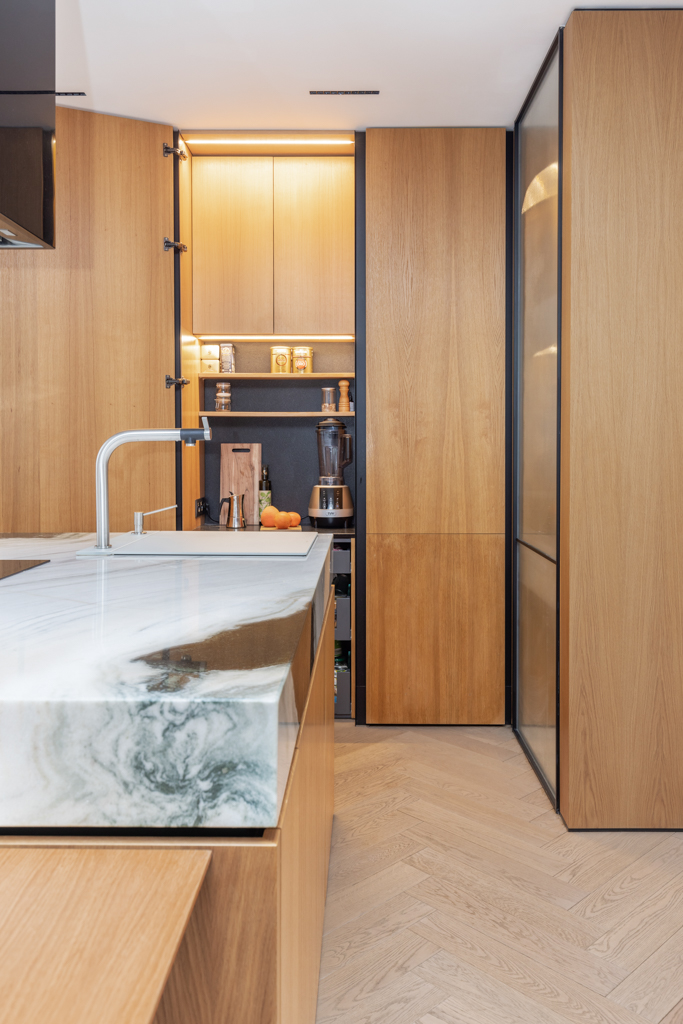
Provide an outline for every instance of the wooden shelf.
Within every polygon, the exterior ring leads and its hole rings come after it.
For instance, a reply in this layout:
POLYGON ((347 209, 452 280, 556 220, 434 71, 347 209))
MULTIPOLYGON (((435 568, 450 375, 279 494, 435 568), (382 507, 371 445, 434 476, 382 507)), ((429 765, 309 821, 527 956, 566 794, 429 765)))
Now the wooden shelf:
POLYGON ((355 417, 355 411, 343 413, 336 412, 330 413, 319 411, 305 411, 301 412, 285 411, 215 411, 203 410, 198 413, 199 416, 230 418, 288 418, 315 417, 319 418, 331 416, 339 418, 355 417))
POLYGON ((268 372, 264 373, 199 373, 199 380, 264 380, 283 379, 287 380, 338 379, 355 378, 355 372, 309 373, 305 374, 293 373, 277 373, 268 372))

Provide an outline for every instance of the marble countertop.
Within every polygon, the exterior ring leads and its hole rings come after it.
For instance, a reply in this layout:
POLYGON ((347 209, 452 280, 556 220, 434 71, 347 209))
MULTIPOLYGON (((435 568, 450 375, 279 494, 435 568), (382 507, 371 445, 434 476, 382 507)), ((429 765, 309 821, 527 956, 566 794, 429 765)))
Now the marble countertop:
POLYGON ((49 562, 0 581, 0 828, 261 828, 276 825, 298 730, 291 665, 309 607, 313 605, 313 640, 317 646, 329 585, 330 537, 319 536, 306 558, 128 558, 77 559, 75 552, 93 543, 92 535, 0 538, 0 560, 45 559, 49 562))

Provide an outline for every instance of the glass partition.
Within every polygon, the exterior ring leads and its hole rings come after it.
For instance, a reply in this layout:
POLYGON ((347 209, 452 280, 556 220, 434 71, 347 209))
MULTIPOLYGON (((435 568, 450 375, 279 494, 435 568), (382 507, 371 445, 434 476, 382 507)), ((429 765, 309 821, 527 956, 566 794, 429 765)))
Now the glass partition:
POLYGON ((556 696, 557 692, 556 647, 557 449, 558 445, 558 323, 559 161, 560 59, 557 47, 518 121, 516 135, 516 401, 515 517, 517 641, 515 726, 550 791, 556 793, 556 696))

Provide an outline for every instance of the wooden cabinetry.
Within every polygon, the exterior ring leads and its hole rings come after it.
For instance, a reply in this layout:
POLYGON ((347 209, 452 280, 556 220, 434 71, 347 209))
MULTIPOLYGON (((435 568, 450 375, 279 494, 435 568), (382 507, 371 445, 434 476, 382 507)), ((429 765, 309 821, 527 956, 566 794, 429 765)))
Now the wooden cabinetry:
POLYGON ((193 221, 193 316, 194 332, 200 334, 273 334, 273 157, 225 157, 193 157, 192 203, 193 221))
POLYGON ((274 333, 279 334, 353 334, 355 329, 354 214, 354 162, 352 157, 284 157, 274 159, 274 333))
POLYGON ((677 10, 573 12, 564 34, 564 177, 562 239, 562 421, 560 539, 560 809, 570 828, 683 828, 683 689, 681 685, 683 622, 683 565, 680 542, 683 363, 680 334, 683 312, 681 239, 683 235, 683 136, 681 132, 683 12, 677 10))
POLYGON ((367 132, 367 538, 368 563, 367 722, 500 723, 504 722, 505 346, 505 250, 506 142, 504 129, 374 129, 367 132))
POLYGON ((279 335, 354 334, 355 301, 354 280, 354 166, 353 157, 218 157, 193 157, 194 329, 195 334, 279 335))
MULTIPOLYGON (((173 194, 172 161, 163 157, 163 143, 172 144, 173 134, 169 126, 57 107, 56 249, 0 251, 0 291, 3 303, 0 342, 0 532, 92 531, 95 527, 95 457, 104 440, 121 429, 173 427, 174 397, 164 386, 165 374, 174 374, 173 255, 163 249, 163 238, 173 236, 173 194)), ((174 504, 175 496, 174 452, 172 444, 126 444, 112 457, 110 469, 110 513, 112 530, 132 530, 132 510, 149 510, 174 504)), ((155 528, 173 529, 174 512, 156 517, 155 528)))

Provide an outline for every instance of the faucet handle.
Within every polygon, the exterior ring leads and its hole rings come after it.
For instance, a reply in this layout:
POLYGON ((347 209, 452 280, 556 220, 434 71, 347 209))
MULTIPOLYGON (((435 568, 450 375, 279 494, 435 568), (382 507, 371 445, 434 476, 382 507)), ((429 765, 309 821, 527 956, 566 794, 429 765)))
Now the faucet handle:
POLYGON ((134 512, 134 529, 133 533, 136 535, 141 535, 145 532, 143 529, 144 521, 144 517, 177 508, 177 504, 160 509, 144 512, 134 512))

